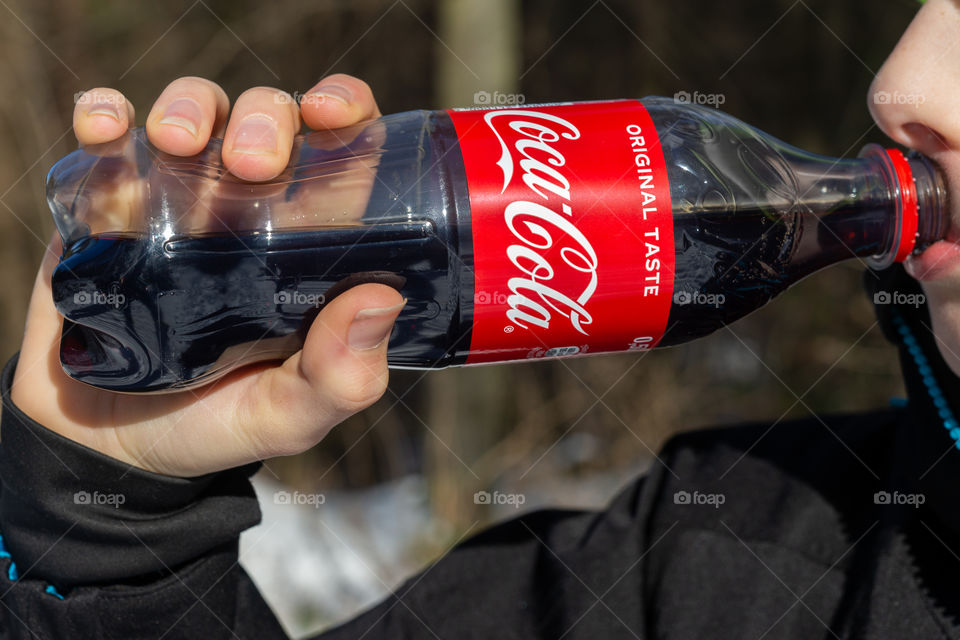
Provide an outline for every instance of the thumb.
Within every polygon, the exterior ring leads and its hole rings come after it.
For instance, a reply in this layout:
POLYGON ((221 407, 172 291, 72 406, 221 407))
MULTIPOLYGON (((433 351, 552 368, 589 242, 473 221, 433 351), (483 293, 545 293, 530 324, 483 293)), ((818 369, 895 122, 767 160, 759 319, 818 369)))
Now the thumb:
POLYGON ((322 310, 312 324, 302 349, 278 367, 264 371, 246 402, 250 408, 241 424, 264 457, 298 453, 315 445, 339 422, 376 402, 385 393, 388 377, 386 354, 388 340, 396 318, 406 302, 396 290, 382 284, 363 284, 340 295, 322 310))

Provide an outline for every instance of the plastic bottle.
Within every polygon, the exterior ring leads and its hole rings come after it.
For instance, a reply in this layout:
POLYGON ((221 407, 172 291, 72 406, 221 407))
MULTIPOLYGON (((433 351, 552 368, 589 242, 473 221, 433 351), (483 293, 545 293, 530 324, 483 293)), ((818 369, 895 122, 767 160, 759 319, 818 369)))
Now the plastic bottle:
POLYGON ((60 353, 64 371, 78 380, 110 390, 133 392, 172 391, 205 383, 247 363, 287 357, 300 348, 313 317, 338 293, 362 281, 394 285, 408 300, 388 345, 392 367, 423 368, 645 349, 678 344, 707 334, 755 310, 808 274, 842 260, 858 258, 876 267, 889 265, 945 237, 949 225, 943 176, 928 159, 870 145, 857 159, 835 159, 801 151, 716 110, 662 98, 498 108, 492 110, 408 111, 344 129, 297 136, 286 172, 268 183, 247 183, 223 170, 218 139, 192 159, 170 156, 150 146, 143 129, 133 129, 121 140, 82 148, 51 168, 46 193, 65 248, 52 280, 55 305, 65 318, 60 353))

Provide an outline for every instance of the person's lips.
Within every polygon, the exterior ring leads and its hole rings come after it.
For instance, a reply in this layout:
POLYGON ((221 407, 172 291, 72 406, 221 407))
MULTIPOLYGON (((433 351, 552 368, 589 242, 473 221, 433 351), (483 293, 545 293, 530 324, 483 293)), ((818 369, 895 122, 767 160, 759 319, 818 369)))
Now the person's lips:
POLYGON ((919 255, 910 256, 904 263, 905 269, 910 276, 918 280, 928 282, 944 278, 955 272, 960 265, 960 230, 955 223, 951 228, 946 238, 931 245, 924 252, 919 255))

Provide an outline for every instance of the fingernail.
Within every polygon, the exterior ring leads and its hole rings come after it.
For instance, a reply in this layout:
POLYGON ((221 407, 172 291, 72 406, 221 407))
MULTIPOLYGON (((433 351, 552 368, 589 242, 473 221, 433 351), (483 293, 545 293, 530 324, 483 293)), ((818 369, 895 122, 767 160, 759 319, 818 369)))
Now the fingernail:
POLYGON ((377 348, 387 340, 392 332, 397 313, 406 303, 406 298, 398 304, 390 307, 363 309, 356 314, 348 330, 347 340, 350 347, 356 350, 371 350, 377 348))
POLYGON ((96 115, 107 116, 112 118, 119 122, 120 120, 120 113, 117 105, 112 103, 94 103, 88 111, 88 116, 92 116, 96 115))
POLYGON ((158 123, 162 124, 176 126, 188 131, 192 136, 197 137, 200 124, 202 117, 202 110, 198 102, 194 99, 185 97, 177 99, 170 103, 164 112, 163 117, 158 123))
POLYGON ((314 98, 317 102, 322 104, 328 99, 332 99, 345 105, 349 105, 353 98, 352 92, 344 86, 335 84, 331 84, 322 86, 309 95, 314 98))
POLYGON ((277 146, 278 134, 276 122, 268 116, 260 114, 247 116, 241 123, 234 138, 232 150, 237 153, 256 155, 265 155, 277 153, 277 146))

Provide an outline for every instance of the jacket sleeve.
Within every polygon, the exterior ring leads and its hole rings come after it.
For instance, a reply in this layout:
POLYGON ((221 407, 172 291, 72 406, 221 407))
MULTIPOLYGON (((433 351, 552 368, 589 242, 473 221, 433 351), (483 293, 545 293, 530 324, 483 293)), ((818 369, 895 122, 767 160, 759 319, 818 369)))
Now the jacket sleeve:
POLYGON ((283 630, 238 561, 238 534, 260 520, 259 507, 249 479, 260 463, 196 478, 184 479, 155 474, 127 465, 60 436, 30 419, 10 401, 10 388, 17 359, 14 355, 0 377, 3 410, 0 426, 0 635, 5 638, 286 638, 283 630))
MULTIPOLYGON (((17 357, 12 358, 0 379, 4 407, 0 427, 0 635, 5 638, 287 638, 286 634, 238 561, 239 533, 260 521, 260 511, 249 480, 257 464, 187 480, 139 470, 64 438, 30 419, 10 401, 9 389, 17 357)), ((654 479, 633 482, 602 513, 553 510, 528 513, 483 532, 466 531, 460 544, 366 613, 320 636, 326 640, 432 638, 635 638, 644 636, 640 561, 648 542, 643 520, 654 479)))

